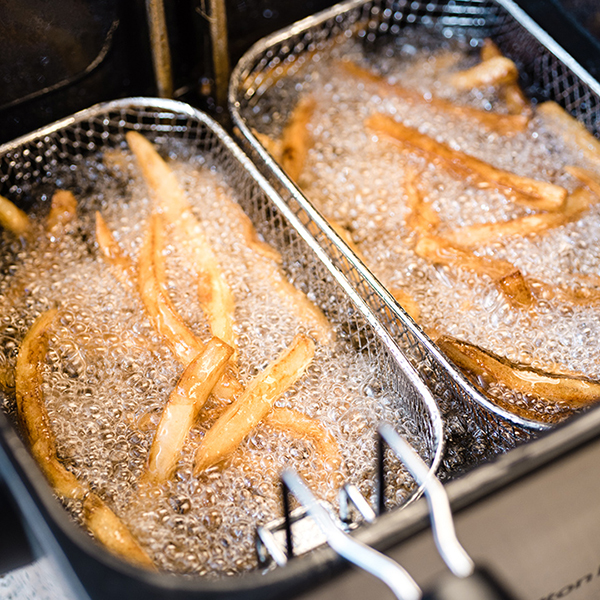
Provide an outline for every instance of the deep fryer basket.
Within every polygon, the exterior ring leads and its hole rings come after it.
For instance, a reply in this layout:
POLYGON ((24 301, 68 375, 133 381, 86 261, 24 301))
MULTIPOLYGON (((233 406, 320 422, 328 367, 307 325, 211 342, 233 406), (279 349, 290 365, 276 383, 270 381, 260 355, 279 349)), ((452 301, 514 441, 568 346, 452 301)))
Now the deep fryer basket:
POLYGON ((401 0, 351 0, 303 20, 260 41, 247 52, 235 68, 230 82, 229 103, 235 126, 243 138, 242 143, 274 187, 289 203, 310 215, 312 233, 342 271, 361 274, 355 277, 349 275, 357 290, 397 342, 440 401, 448 427, 449 448, 467 445, 458 452, 463 457, 445 465, 449 471, 475 465, 482 459, 510 448, 550 427, 546 423, 521 417, 495 405, 456 369, 397 303, 388 291, 346 245, 272 158, 253 133, 261 130, 260 124, 276 111, 285 112, 290 108, 278 105, 273 92, 283 74, 293 76, 312 55, 326 49, 338 38, 358 36, 366 46, 386 36, 398 36, 406 27, 422 27, 441 36, 466 39, 475 44, 490 36, 519 67, 522 85, 531 97, 555 100, 586 124, 591 131, 598 133, 600 109, 600 85, 510 0, 407 1, 401 0))
MULTIPOLYGON (((439 467, 443 449, 443 426, 437 407, 429 391, 405 359, 395 343, 349 284, 346 277, 334 266, 304 226, 305 215, 291 211, 222 128, 208 116, 183 103, 167 100, 132 98, 96 106, 0 147, 0 192, 22 207, 26 207, 44 190, 51 190, 59 173, 62 187, 69 187, 69 173, 85 167, 85 161, 102 150, 125 145, 124 134, 132 129, 150 136, 158 146, 170 139, 183 139, 214 165, 234 191, 237 200, 265 240, 281 251, 285 270, 293 277, 295 285, 311 295, 325 310, 342 335, 349 339, 357 351, 367 356, 377 371, 382 385, 400 399, 404 413, 411 422, 410 430, 422 441, 422 452, 433 473, 439 467)), ((307 585, 309 570, 318 565, 321 573, 325 570, 323 559, 311 557, 299 558, 288 567, 274 570, 264 575, 255 572, 237 579, 210 581, 144 573, 117 560, 92 542, 62 510, 5 416, 0 413, 0 442, 3 451, 4 477, 24 512, 31 512, 23 491, 23 481, 39 510, 44 515, 92 597, 113 597, 109 591, 120 585, 122 590, 142 585, 146 597, 160 597, 168 590, 175 598, 203 592, 207 597, 244 594, 248 597, 269 597, 293 586, 307 585), (111 576, 102 576, 108 568, 111 576)), ((333 555, 325 552, 326 561, 335 562, 333 555)))

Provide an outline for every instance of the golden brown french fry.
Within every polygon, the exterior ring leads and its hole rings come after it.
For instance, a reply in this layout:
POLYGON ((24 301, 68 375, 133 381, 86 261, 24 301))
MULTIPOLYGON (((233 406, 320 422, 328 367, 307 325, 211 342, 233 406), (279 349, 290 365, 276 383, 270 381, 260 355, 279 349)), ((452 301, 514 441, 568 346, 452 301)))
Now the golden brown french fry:
POLYGON ((214 336, 207 344, 203 352, 190 363, 180 378, 175 388, 170 395, 161 417, 150 451, 146 470, 142 476, 143 483, 147 481, 157 484, 167 481, 172 475, 186 439, 193 424, 216 383, 220 379, 233 352, 232 348, 214 336))
MULTIPOLYGON (((523 114, 530 118, 532 113, 531 104, 516 81, 512 83, 509 82, 503 85, 500 90, 503 96, 510 114, 523 114)), ((484 42, 481 51, 481 59, 484 61, 503 56, 500 50, 491 39, 487 38, 484 42)))
POLYGON ((77 217, 77 201, 72 192, 65 190, 57 190, 53 195, 49 214, 46 225, 48 233, 55 235, 64 233, 77 217))
POLYGON ((242 395, 231 404, 206 434, 195 456, 194 473, 196 474, 222 461, 235 451, 244 439, 270 411, 278 397, 297 381, 304 373, 312 360, 315 350, 314 342, 307 336, 299 335, 281 355, 251 381, 242 395))
POLYGON ((600 198, 600 176, 593 172, 577 166, 566 166, 565 171, 578 179, 597 197, 600 198))
POLYGON ((421 314, 421 310, 419 305, 409 293, 402 289, 397 287, 390 287, 389 290, 392 295, 404 310, 417 322, 419 321, 421 314))
POLYGON ((485 244, 510 237, 541 233, 577 220, 594 204, 600 202, 600 197, 583 188, 578 188, 568 196, 563 210, 559 212, 532 214, 502 222, 479 224, 458 228, 445 233, 443 237, 452 243, 465 248, 472 248, 485 244))
POLYGON ((404 181, 404 188, 407 198, 407 208, 409 208, 409 213, 406 219, 406 224, 408 228, 420 234, 432 234, 436 232, 440 224, 440 220, 439 216, 429 203, 425 202, 423 195, 419 189, 416 182, 418 175, 415 171, 409 168, 404 181))
POLYGON ((302 172, 311 143, 307 126, 311 119, 316 107, 316 100, 311 96, 305 96, 299 100, 288 119, 288 121, 282 133, 281 140, 281 150, 280 157, 281 165, 288 175, 294 182, 298 181, 302 172))
POLYGON ((83 520, 96 539, 100 542, 111 552, 121 558, 140 567, 155 571, 157 570, 152 560, 122 521, 107 505, 101 498, 91 491, 83 501, 83 520))
POLYGON ((31 225, 27 214, 20 209, 13 203, 5 197, 0 195, 0 226, 10 231, 17 236, 21 236, 26 234, 30 231, 31 225))
POLYGON ((127 285, 133 285, 136 279, 136 271, 134 263, 128 255, 123 251, 110 230, 101 214, 97 210, 96 215, 96 240, 101 253, 106 262, 113 268, 113 273, 120 283, 127 285))
POLYGON ((500 86, 506 84, 514 84, 518 78, 518 69, 513 61, 503 56, 494 56, 480 63, 469 69, 451 74, 448 78, 449 83, 460 91, 467 91, 479 87, 500 86))
POLYGON ((585 157, 595 165, 600 167, 600 141, 593 136, 586 128, 585 126, 554 101, 547 101, 538 105, 536 112, 542 117, 545 124, 558 135, 562 138, 564 142, 568 145, 574 146, 582 152, 585 157))
POLYGON ((351 61, 345 60, 339 63, 345 70, 354 76, 370 83, 377 85, 379 92, 383 94, 396 96, 411 104, 427 105, 436 110, 467 120, 474 120, 489 131, 493 131, 506 136, 511 136, 526 129, 529 119, 524 115, 517 114, 505 115, 482 110, 467 106, 460 106, 447 100, 433 96, 425 98, 421 93, 406 88, 396 83, 392 84, 387 82, 385 78, 363 68, 351 61))
POLYGON ((298 411, 290 409, 276 407, 266 416, 264 423, 274 428, 280 429, 299 437, 308 439, 317 451, 328 464, 334 469, 339 469, 342 463, 338 445, 335 439, 332 435, 318 420, 311 418, 304 414, 298 411))
POLYGON ((567 190, 554 184, 516 175, 510 172, 499 169, 492 165, 437 141, 413 128, 405 126, 389 117, 379 114, 375 114, 367 119, 366 125, 375 131, 419 151, 432 158, 438 158, 454 170, 462 171, 487 183, 492 184, 505 195, 507 199, 517 204, 530 208, 549 211, 562 209, 566 200, 567 190))
POLYGON ((486 38, 483 43, 481 48, 480 57, 482 61, 489 60, 493 58, 502 57, 503 55, 498 47, 491 38, 486 38))
POLYGON ((530 306, 533 300, 529 286, 519 270, 512 264, 504 260, 481 257, 459 247, 453 245, 446 240, 438 236, 424 235, 419 238, 414 251, 420 256, 433 263, 452 266, 469 270, 481 275, 487 275, 504 294, 512 305, 518 308, 526 308, 530 306))
POLYGON ((265 134, 259 132, 253 128, 252 131, 253 134, 257 139, 271 155, 276 161, 281 161, 281 140, 276 140, 265 134))
POLYGON ((584 407, 600 400, 600 382, 576 373, 557 373, 549 372, 519 363, 515 363, 469 343, 448 337, 443 337, 437 340, 437 345, 456 365, 470 374, 479 381, 485 380, 489 383, 493 382, 500 383, 515 391, 536 396, 549 401, 563 403, 574 409, 584 407))
POLYGON ((166 220, 172 227, 172 232, 179 246, 187 257, 198 278, 198 297, 209 322, 213 335, 217 336, 235 349, 236 345, 234 327, 235 302, 231 291, 221 271, 218 262, 199 222, 195 217, 174 173, 148 140, 136 132, 128 132, 126 136, 127 141, 136 158, 146 182, 151 191, 157 210, 163 214, 166 220))
POLYGON ((65 498, 82 499, 87 490, 56 458, 56 444, 44 400, 42 388, 42 368, 47 353, 49 332, 58 314, 57 309, 51 309, 41 315, 34 323, 25 336, 18 353, 15 375, 15 385, 17 409, 25 437, 31 448, 33 454, 58 495, 65 498))

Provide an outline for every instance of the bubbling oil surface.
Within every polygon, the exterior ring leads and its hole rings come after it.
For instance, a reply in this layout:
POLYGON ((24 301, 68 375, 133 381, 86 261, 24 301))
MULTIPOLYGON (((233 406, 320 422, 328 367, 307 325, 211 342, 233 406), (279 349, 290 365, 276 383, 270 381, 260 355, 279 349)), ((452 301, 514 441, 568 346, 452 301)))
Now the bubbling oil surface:
MULTIPOLYGON (((292 78, 282 81, 264 94, 263 106, 294 106, 298 97, 311 94, 318 105, 307 127, 311 136, 311 145, 299 184, 306 195, 327 216, 347 228, 367 263, 386 286, 405 289, 417 302, 421 310, 420 323, 425 330, 453 336, 473 343, 509 359, 549 370, 566 369, 600 379, 600 351, 596 342, 600 333, 600 311, 595 306, 573 305, 557 299, 539 300, 529 312, 511 307, 489 278, 462 269, 435 266, 414 253, 415 234, 408 228, 404 182, 408 169, 419 174, 420 188, 441 219, 440 234, 461 226, 505 221, 535 212, 512 204, 502 193, 461 179, 414 152, 368 130, 364 121, 372 114, 382 113, 455 148, 516 174, 554 183, 571 192, 581 184, 564 170, 565 165, 578 165, 594 170, 583 154, 546 127, 542 119, 534 115, 526 130, 508 137, 484 130, 476 122, 433 109, 424 102, 408 102, 392 91, 383 93, 373 84, 351 75, 340 66, 340 60, 350 60, 404 88, 482 110, 507 111, 502 101, 491 87, 458 94, 445 80, 451 71, 468 68, 479 61, 479 54, 465 43, 435 39, 422 30, 409 30, 375 50, 354 41, 341 42, 292 78)), ((600 240, 600 206, 593 207, 577 222, 542 233, 478 246, 474 253, 510 261, 528 278, 557 285, 574 285, 572 274, 599 274, 600 254, 594 250, 600 240)), ((494 385, 487 392, 517 407, 527 405, 551 419, 570 412, 565 406, 528 397, 494 385)), ((260 115, 260 131, 278 139, 288 116, 278 109, 260 115)))
MULTIPOLYGON (((316 355, 306 374, 275 402, 277 406, 292 408, 320 421, 338 442, 343 460, 341 472, 332 470, 309 441, 260 424, 224 466, 192 476, 193 453, 224 407, 211 397, 186 442, 174 478, 150 495, 140 495, 137 488, 161 413, 183 369, 151 327, 134 284, 119 283, 100 255, 94 240, 94 211, 100 210, 124 252, 137 259, 153 204, 131 156, 123 155, 116 166, 106 168, 98 156, 80 169, 78 188, 89 190, 79 198, 77 223, 72 232, 52 239, 43 230, 47 201, 35 206, 32 217, 37 233, 35 244, 22 245, 4 231, 0 234, 5 253, 0 288, 3 309, 0 339, 2 361, 14 365, 20 341, 37 316, 53 306, 61 309, 51 335, 44 373, 43 393, 61 462, 111 506, 162 570, 215 578, 255 569, 254 536, 256 526, 281 516, 279 474, 283 467, 292 467, 304 476, 321 497, 333 499, 342 479, 355 482, 368 497, 373 493, 375 461, 374 427, 381 420, 393 421, 401 431, 408 420, 398 400, 379 383, 374 364, 341 339, 328 346, 317 345, 316 355)), ((272 289, 261 259, 243 242, 241 220, 222 202, 236 199, 210 161, 192 154, 183 144, 171 142, 170 162, 205 230, 236 301, 235 315, 240 379, 244 385, 278 355, 305 326, 272 289)), ((195 278, 177 247, 169 242, 164 250, 170 297, 187 324, 206 341, 211 335, 197 298, 195 278)), ((411 486, 403 472, 390 468, 390 506, 398 505, 408 496, 411 486)), ((2 401, 7 412, 15 416, 14 398, 9 393, 2 401)), ((71 501, 66 504, 76 520, 81 520, 81 505, 71 501)), ((417 449, 423 443, 405 431, 417 449)))

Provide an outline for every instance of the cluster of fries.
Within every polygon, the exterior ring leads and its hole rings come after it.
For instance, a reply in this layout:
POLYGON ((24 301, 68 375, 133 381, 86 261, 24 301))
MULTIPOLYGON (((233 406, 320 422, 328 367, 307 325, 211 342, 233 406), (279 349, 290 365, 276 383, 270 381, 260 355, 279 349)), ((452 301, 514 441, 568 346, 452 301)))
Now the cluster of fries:
MULTIPOLYGON (((584 156, 592 168, 568 164, 562 169, 580 183, 572 192, 554 183, 517 175, 462 151, 380 112, 375 112, 364 121, 365 128, 405 153, 410 152, 469 185, 497 191, 509 202, 527 210, 526 215, 503 221, 459 227, 444 222, 440 215, 427 201, 421 174, 407 163, 403 191, 406 198, 406 227, 413 233, 408 240, 415 254, 429 263, 452 270, 466 270, 491 281, 515 311, 530 311, 541 298, 579 304, 596 302, 600 277, 573 274, 573 279, 579 284, 575 289, 555 286, 529 277, 508 261, 475 252, 481 246, 516 237, 534 236, 579 220, 600 200, 600 177, 594 169, 600 166, 600 143, 586 129, 555 102, 547 101, 534 108, 519 87, 517 66, 489 39, 482 46, 480 63, 466 70, 453 71, 442 77, 443 83, 461 93, 481 88, 494 88, 507 112, 501 113, 464 106, 428 93, 424 95, 346 59, 335 62, 333 67, 385 98, 394 98, 409 106, 422 106, 451 120, 471 121, 486 131, 505 137, 526 131, 532 118, 540 118, 546 126, 584 156)), ((441 336, 438 343, 451 359, 480 386, 482 381, 494 382, 521 393, 561 404, 574 410, 600 400, 600 384, 579 373, 545 372, 495 356, 483 349, 476 350, 465 342, 441 336)), ((310 125, 318 105, 310 92, 300 99, 291 113, 279 140, 255 132, 259 140, 281 165, 291 179, 301 186, 307 157, 313 142, 310 125)), ((398 302, 415 321, 421 318, 421 308, 406 290, 393 286, 389 289, 398 302)), ((350 232, 333 220, 331 226, 364 262, 363 254, 353 241, 350 232)), ((532 411, 508 407, 531 419, 547 418, 532 411)))
MULTIPOLYGON (((187 439, 210 395, 227 405, 202 440, 195 453, 194 473, 198 474, 225 461, 261 422, 294 437, 305 439, 334 471, 341 467, 339 448, 331 433, 316 420, 295 410, 276 408, 275 401, 304 375, 315 355, 316 343, 330 344, 334 337, 333 329, 320 309, 288 281, 281 267, 282 259, 277 251, 259 239, 254 227, 239 205, 219 191, 224 213, 234 216, 240 223, 246 245, 260 264, 272 290, 296 316, 307 332, 297 335, 289 346, 245 386, 238 378, 236 362, 238 352, 235 331, 235 300, 214 252, 175 175, 148 140, 138 133, 129 132, 127 140, 154 204, 137 262, 121 248, 101 214, 96 212, 96 240, 101 255, 120 284, 137 292, 152 326, 184 369, 164 406, 138 487, 140 495, 162 485, 173 476, 187 439), (178 313, 169 295, 164 250, 168 239, 181 249, 198 285, 198 299, 213 336, 205 344, 178 313)), ((52 308, 41 315, 29 330, 20 347, 14 375, 18 413, 31 450, 59 497, 82 501, 84 522, 94 536, 114 553, 144 568, 155 569, 153 561, 120 519, 97 494, 72 474, 58 459, 55 437, 45 404, 43 392, 43 372, 53 325, 60 317, 60 308, 52 308)), ((58 238, 67 234, 77 218, 77 201, 71 192, 56 191, 45 227, 48 236, 58 238)), ((15 235, 26 238, 33 235, 29 217, 5 198, 0 198, 0 223, 15 235)), ((7 366, 1 381, 12 380, 7 366)))

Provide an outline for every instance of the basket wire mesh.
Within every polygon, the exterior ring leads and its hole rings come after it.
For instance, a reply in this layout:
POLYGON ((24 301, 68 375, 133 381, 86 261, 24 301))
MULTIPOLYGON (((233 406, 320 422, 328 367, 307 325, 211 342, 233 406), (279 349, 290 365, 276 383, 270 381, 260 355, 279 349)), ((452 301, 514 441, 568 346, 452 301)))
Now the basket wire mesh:
MULTIPOLYGON (((263 239, 282 253, 284 269, 295 284, 324 308, 330 321, 336 325, 340 335, 350 341, 355 350, 368 358, 384 389, 397 398, 408 429, 419 441, 421 453, 434 473, 438 468, 443 451, 443 425, 439 411, 431 395, 391 338, 339 270, 334 267, 303 225, 310 224, 310 218, 300 210, 292 212, 220 126, 204 114, 182 103, 167 100, 132 98, 96 106, 25 137, 0 147, 0 192, 25 209, 44 193, 53 189, 59 175, 62 187, 70 187, 69 173, 73 173, 102 150, 125 146, 125 133, 132 130, 144 133, 159 146, 174 139, 186 141, 210 162, 234 191, 236 200, 250 218, 263 239)), ((416 487, 409 494, 408 503, 421 493, 416 487)))

